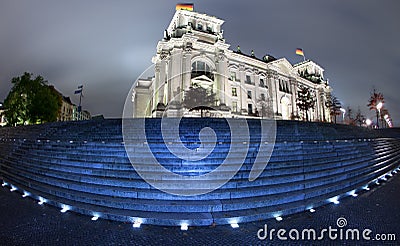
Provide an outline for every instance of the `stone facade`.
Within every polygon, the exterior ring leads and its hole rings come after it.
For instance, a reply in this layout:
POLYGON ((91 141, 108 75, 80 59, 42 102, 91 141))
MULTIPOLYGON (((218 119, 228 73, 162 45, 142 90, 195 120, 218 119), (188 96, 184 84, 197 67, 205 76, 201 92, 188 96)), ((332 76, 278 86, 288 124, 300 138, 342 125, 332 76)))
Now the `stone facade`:
POLYGON ((315 121, 330 121, 330 114, 325 102, 331 90, 327 80, 323 76, 324 69, 314 62, 309 60, 293 65, 285 58, 277 59, 266 54, 263 58, 258 58, 253 54, 247 55, 241 52, 239 47, 234 51, 230 49, 230 45, 225 42, 221 27, 224 21, 218 18, 199 13, 183 10, 177 10, 162 39, 157 46, 157 53, 152 60, 154 67, 154 77, 146 79, 140 79, 134 88, 132 97, 134 117, 157 117, 166 110, 169 116, 193 116, 192 112, 182 106, 187 90, 194 84, 207 88, 215 94, 215 110, 209 115, 217 117, 228 115, 232 117, 258 117, 282 119, 303 119, 306 112, 309 119, 315 121), (305 112, 301 112, 297 105, 298 99, 298 92, 300 88, 308 88, 315 102, 314 107, 305 112))

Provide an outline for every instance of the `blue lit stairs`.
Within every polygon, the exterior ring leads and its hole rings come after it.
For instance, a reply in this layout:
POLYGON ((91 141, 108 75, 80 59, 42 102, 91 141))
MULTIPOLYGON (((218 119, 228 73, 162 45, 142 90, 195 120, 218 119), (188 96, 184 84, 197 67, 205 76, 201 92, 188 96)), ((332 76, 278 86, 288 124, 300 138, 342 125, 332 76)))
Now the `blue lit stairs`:
MULTIPOLYGON (((386 134, 383 138, 379 132, 351 126, 290 121, 277 121, 277 135, 273 153, 269 163, 258 179, 250 183, 248 179, 258 148, 259 120, 248 120, 252 139, 247 157, 238 173, 228 183, 211 193, 195 196, 178 196, 165 193, 154 188, 145 182, 135 171, 129 161, 124 146, 120 118, 98 121, 67 122, 12 128, 0 128, 0 175, 3 183, 29 195, 38 200, 45 199, 46 203, 60 207, 67 204, 72 211, 107 219, 132 222, 139 220, 143 223, 163 225, 179 225, 184 224, 200 226, 209 225, 213 223, 220 224, 238 223, 282 216, 314 208, 352 194, 388 177, 399 167, 400 155, 400 140, 386 134)), ((229 148, 229 132, 223 119, 185 119, 181 132, 181 139, 189 146, 198 143, 198 130, 207 125, 216 131, 219 144, 208 158, 206 165, 199 166, 189 162, 182 166, 182 161, 172 155, 165 146, 159 132, 160 119, 147 119, 148 143, 165 167, 177 173, 187 174, 189 170, 197 170, 197 175, 213 170, 223 161, 229 148)), ((146 170, 146 156, 138 153, 138 158, 142 158, 146 170)), ((153 172, 155 178, 160 174, 153 172)))

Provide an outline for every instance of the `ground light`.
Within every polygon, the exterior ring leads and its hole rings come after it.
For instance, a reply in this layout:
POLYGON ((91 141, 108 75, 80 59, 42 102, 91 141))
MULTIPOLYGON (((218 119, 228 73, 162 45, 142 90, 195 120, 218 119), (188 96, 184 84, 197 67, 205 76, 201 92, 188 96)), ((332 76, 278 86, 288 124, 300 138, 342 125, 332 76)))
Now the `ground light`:
POLYGON ((134 228, 140 228, 140 227, 142 223, 141 221, 137 220, 135 222, 134 220, 133 227, 134 228))
POLYGON ((364 190, 369 191, 371 189, 367 186, 363 187, 364 190))
POLYGON ((39 197, 39 202, 38 203, 39 205, 43 205, 46 201, 46 199, 42 197, 39 197))
POLYGON ((232 223, 230 224, 232 228, 239 228, 239 227, 238 223, 232 223))
POLYGON ((278 221, 282 221, 284 219, 280 216, 278 216, 274 218, 278 221))
POLYGON ((188 229, 188 224, 184 223, 182 224, 181 225, 181 230, 183 231, 187 231, 188 229))
POLYGON ((4 182, 2 183, 2 187, 4 187, 8 185, 8 183, 4 182))
POLYGON ((338 199, 338 197, 334 197, 330 199, 329 198, 329 202, 331 202, 337 205, 340 203, 338 199))
POLYGON ((99 216, 94 216, 90 219, 93 221, 97 221, 99 218, 99 216))
POLYGON ((64 213, 70 210, 72 208, 70 206, 66 205, 62 205, 62 209, 59 211, 62 213, 64 213))
POLYGON ((12 192, 17 190, 17 187, 16 187, 12 185, 11 186, 10 192, 11 191, 12 192))
POLYGON ((309 209, 310 212, 313 213, 317 210, 314 209, 313 208, 309 209))
POLYGON ((21 196, 24 198, 30 195, 30 193, 29 193, 25 191, 24 190, 24 194, 21 196))

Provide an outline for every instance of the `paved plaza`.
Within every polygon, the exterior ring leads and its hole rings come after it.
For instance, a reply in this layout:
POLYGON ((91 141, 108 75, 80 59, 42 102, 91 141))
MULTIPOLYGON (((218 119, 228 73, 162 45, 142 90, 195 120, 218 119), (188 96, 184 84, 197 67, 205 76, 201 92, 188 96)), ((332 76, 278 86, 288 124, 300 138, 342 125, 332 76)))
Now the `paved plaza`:
POLYGON ((63 214, 56 208, 48 205, 38 205, 36 201, 30 198, 23 198, 19 192, 10 192, 9 187, 0 187, 0 239, 1 245, 263 245, 272 243, 270 239, 261 240, 256 236, 259 230, 267 225, 268 231, 283 229, 288 231, 295 229, 301 232, 304 229, 312 229, 319 231, 329 227, 338 228, 337 219, 344 218, 348 221, 344 229, 358 229, 361 233, 365 229, 370 229, 371 241, 361 240, 359 241, 331 240, 326 233, 323 241, 303 240, 296 241, 292 240, 285 241, 279 240, 275 233, 272 241, 274 245, 313 245, 317 244, 330 245, 399 245, 400 229, 400 175, 397 175, 369 191, 362 192, 356 198, 348 197, 340 201, 339 205, 331 204, 316 209, 315 213, 305 212, 286 217, 281 221, 270 220, 241 224, 235 230, 228 225, 220 225, 205 227, 189 227, 189 231, 181 231, 179 227, 168 227, 148 225, 143 225, 139 228, 133 228, 130 224, 104 220, 91 221, 90 217, 70 212, 63 214), (388 237, 388 234, 396 234, 396 241, 382 241, 372 240, 376 234, 383 234, 388 237))

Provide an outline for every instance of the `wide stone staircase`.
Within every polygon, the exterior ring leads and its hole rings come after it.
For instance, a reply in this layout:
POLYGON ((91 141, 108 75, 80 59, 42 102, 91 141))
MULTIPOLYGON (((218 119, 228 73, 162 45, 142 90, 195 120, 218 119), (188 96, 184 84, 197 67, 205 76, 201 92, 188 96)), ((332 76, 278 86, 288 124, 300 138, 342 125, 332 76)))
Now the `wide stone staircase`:
MULTIPOLYGON (((4 186, 45 203, 59 207, 65 211, 70 210, 98 218, 149 224, 202 226, 206 225, 239 223, 277 217, 312 209, 327 203, 336 202, 347 196, 354 196, 359 192, 367 190, 388 179, 398 172, 400 160, 400 139, 390 137, 388 133, 384 137, 377 131, 343 125, 289 121, 276 121, 276 143, 261 143, 260 120, 246 120, 250 135, 248 139, 245 133, 234 141, 226 119, 183 118, 179 126, 179 139, 163 139, 161 132, 161 119, 145 119, 145 129, 146 141, 134 143, 135 153, 127 153, 125 147, 131 148, 127 142, 136 141, 137 133, 141 131, 139 120, 131 120, 133 128, 123 134, 121 118, 96 121, 64 122, 22 127, 0 128, 0 176, 4 186), (140 164, 140 171, 152 175, 155 179, 164 177, 148 163, 151 154, 166 169, 176 174, 198 177, 211 172, 223 163, 232 147, 245 145, 249 147, 244 161, 239 164, 234 152, 228 159, 224 171, 229 171, 241 164, 239 171, 225 184, 210 193, 192 196, 179 196, 158 190, 144 180, 131 164, 128 154, 140 164), (216 136, 215 147, 207 157, 201 160, 183 160, 172 154, 166 145, 181 141, 188 149, 197 149, 203 145, 198 133, 205 127, 213 128, 216 136), (254 164, 256 157, 269 159, 269 155, 260 151, 260 144, 270 144, 274 148, 268 164, 255 181, 249 181, 249 176, 254 164)), ((224 172, 214 180, 204 179, 204 183, 217 181, 224 178, 224 172)))

